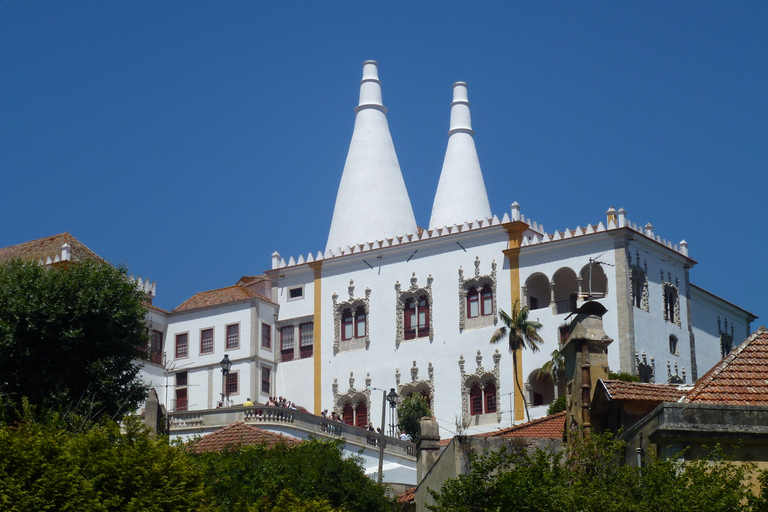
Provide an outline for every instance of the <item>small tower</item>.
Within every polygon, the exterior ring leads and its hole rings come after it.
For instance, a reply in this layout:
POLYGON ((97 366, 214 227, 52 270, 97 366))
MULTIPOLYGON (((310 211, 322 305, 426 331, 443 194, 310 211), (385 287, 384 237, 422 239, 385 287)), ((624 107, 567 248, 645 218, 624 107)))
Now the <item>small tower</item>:
POLYGON ((575 316, 569 327, 569 337, 561 350, 565 363, 567 398, 566 434, 570 438, 581 427, 584 436, 589 437, 591 433, 591 405, 592 397, 598 379, 607 379, 609 374, 607 354, 608 345, 614 340, 604 332, 602 316, 608 311, 603 305, 597 302, 591 301, 585 303, 571 314, 575 316))
POLYGON ((353 134, 337 195, 333 217, 329 233, 326 249, 334 251, 348 246, 417 232, 417 227, 411 204, 398 161, 386 118, 387 109, 382 104, 381 82, 378 77, 377 62, 370 60, 363 63, 363 75, 353 134))
POLYGON ((490 218, 491 210, 473 137, 474 133, 471 127, 470 104, 468 100, 467 84, 463 82, 456 82, 453 87, 453 101, 451 105, 450 128, 447 148, 429 223, 429 229, 490 218))

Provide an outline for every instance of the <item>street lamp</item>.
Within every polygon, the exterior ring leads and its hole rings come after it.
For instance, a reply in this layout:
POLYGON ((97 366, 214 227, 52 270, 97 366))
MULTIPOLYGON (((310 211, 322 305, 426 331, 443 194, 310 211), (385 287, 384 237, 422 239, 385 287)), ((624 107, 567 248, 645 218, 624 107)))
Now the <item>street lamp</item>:
POLYGON ((383 458, 385 441, 384 440, 386 424, 385 426, 386 407, 387 401, 396 402, 398 396, 392 387, 388 395, 385 389, 375 388, 370 388, 373 390, 378 390, 383 392, 382 406, 381 427, 379 431, 379 455, 378 478, 378 483, 381 484, 383 477, 383 458))
POLYGON ((396 409, 398 396, 394 388, 392 388, 387 396, 387 400, 390 406, 390 436, 395 436, 396 420, 396 409))
POLYGON ((224 406, 228 406, 229 402, 229 392, 227 382, 227 377, 231 368, 232 364, 229 358, 228 354, 226 354, 220 363, 222 371, 223 379, 223 392, 222 394, 225 398, 224 406))

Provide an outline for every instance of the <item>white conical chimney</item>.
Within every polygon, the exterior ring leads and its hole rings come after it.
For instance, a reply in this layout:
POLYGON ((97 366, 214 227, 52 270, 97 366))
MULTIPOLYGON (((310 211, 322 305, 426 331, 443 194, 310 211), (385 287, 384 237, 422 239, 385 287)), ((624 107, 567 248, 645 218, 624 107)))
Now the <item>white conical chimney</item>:
POLYGON ((326 250, 393 237, 417 232, 416 222, 397 158, 386 118, 386 109, 382 103, 381 86, 378 77, 377 62, 367 60, 363 65, 363 78, 361 82, 359 106, 355 109, 356 115, 354 130, 338 192, 326 250))
POLYGON ((450 128, 448 144, 430 219, 429 229, 472 221, 491 217, 491 211, 473 137, 467 89, 467 83, 457 82, 454 86, 451 108, 450 128))

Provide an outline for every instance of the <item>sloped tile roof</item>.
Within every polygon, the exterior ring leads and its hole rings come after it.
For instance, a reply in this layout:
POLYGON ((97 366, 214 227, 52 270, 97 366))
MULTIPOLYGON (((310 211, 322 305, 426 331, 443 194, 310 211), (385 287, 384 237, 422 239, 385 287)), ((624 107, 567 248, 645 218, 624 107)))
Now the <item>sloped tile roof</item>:
POLYGON ((412 487, 407 489, 404 493, 399 495, 397 498, 397 503, 409 503, 414 501, 415 497, 415 491, 418 487, 412 487))
POLYGON ((269 279, 267 275, 261 274, 262 275, 250 276, 242 276, 236 284, 251 284, 251 283, 264 281, 269 279))
POLYGON ((93 260, 100 261, 105 261, 70 234, 67 232, 48 237, 30 241, 20 244, 3 248, 0 248, 0 262, 2 262, 17 258, 28 261, 33 261, 46 260, 49 256, 53 260, 57 255, 61 255, 62 246, 66 243, 70 245, 71 251, 71 261, 93 260))
POLYGON ((214 306, 230 303, 257 297, 267 302, 271 302, 269 299, 241 285, 232 286, 204 292, 200 292, 181 304, 172 311, 173 313, 214 306))
POLYGON ((611 400, 622 400, 660 402, 677 402, 684 396, 686 392, 678 387, 664 384, 659 384, 628 382, 617 380, 602 380, 603 385, 607 392, 608 396, 611 400))
POLYGON ((558 413, 500 430, 477 435, 481 437, 521 437, 543 439, 562 439, 565 424, 566 412, 563 411, 558 413))
POLYGON ((703 403, 741 405, 768 405, 768 330, 761 326, 758 330, 698 380, 683 401, 689 403, 703 403))
POLYGON ((199 439, 192 441, 188 446, 189 452, 194 453, 215 452, 243 445, 264 445, 271 447, 279 443, 283 443, 290 446, 301 444, 300 440, 274 433, 240 422, 236 422, 215 432, 206 435, 199 439))

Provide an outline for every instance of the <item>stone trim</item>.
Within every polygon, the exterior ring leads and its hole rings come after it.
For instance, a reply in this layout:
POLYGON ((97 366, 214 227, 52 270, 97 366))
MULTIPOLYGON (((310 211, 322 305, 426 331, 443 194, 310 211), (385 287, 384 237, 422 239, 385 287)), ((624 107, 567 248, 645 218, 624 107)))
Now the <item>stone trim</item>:
POLYGON ((354 293, 355 288, 354 284, 354 280, 351 279, 348 287, 349 299, 341 302, 337 302, 338 294, 334 293, 332 297, 333 303, 334 325, 334 337, 333 350, 334 356, 341 351, 345 351, 364 348, 368 349, 370 345, 370 300, 371 288, 366 288, 364 297, 355 298, 354 293), (362 342, 359 338, 341 341, 341 321, 344 310, 350 309, 354 312, 359 306, 363 306, 365 311, 366 319, 366 332, 362 342))
POLYGON ((486 275, 480 275, 480 260, 477 255, 474 262, 474 277, 465 280, 464 275, 463 268, 459 267, 458 273, 459 323, 459 327, 460 331, 470 328, 486 327, 491 325, 491 318, 493 326, 497 324, 498 320, 496 263, 493 259, 491 266, 491 273, 486 275), (466 309, 468 290, 474 286, 479 292, 486 284, 491 286, 492 294, 492 315, 489 317, 468 318, 466 309))
POLYGON ((429 396, 431 410, 434 412, 435 398, 434 373, 434 367, 430 361, 428 365, 428 374, 429 376, 427 380, 419 379, 419 369, 415 360, 411 369, 411 381, 401 384, 401 377, 400 370, 398 367, 395 374, 398 398, 398 405, 404 397, 410 394, 422 394, 423 391, 427 391, 429 396))
POLYGON ((338 379, 335 378, 332 386, 333 394, 333 409, 338 415, 342 415, 344 406, 348 404, 355 408, 358 404, 363 403, 366 405, 367 414, 370 422, 371 408, 370 373, 367 374, 366 381, 366 388, 360 391, 354 387, 355 378, 354 377, 354 372, 350 372, 349 387, 347 391, 343 394, 339 393, 338 379))
POLYGON ((400 282, 396 281, 395 287, 396 295, 396 335, 395 344, 397 349, 404 340, 404 310, 405 302, 409 299, 413 299, 417 300, 420 295, 427 295, 429 303, 429 339, 431 343, 434 339, 434 331, 433 298, 431 285, 434 279, 431 275, 428 275, 426 287, 418 287, 416 274, 414 271, 410 280, 410 288, 402 291, 400 282))
POLYGON ((477 367, 473 373, 466 373, 465 368, 465 359, 461 354, 458 363, 460 368, 461 376, 462 414, 462 426, 466 427, 470 425, 472 416, 470 412, 469 395, 472 388, 477 383, 483 391, 490 382, 496 386, 497 398, 496 423, 501 422, 502 414, 499 402, 500 380, 500 361, 501 355, 497 348, 493 356, 494 365, 492 370, 487 370, 483 367, 482 362, 483 357, 479 349, 475 357, 477 367))
POLYGON ((662 270, 661 273, 662 295, 664 320, 675 324, 679 327, 681 326, 679 280, 676 277, 674 285, 671 281, 671 276, 668 272, 668 281, 664 281, 664 273, 662 270), (674 318, 668 318, 667 290, 669 288, 674 292, 676 296, 673 313, 674 318))

